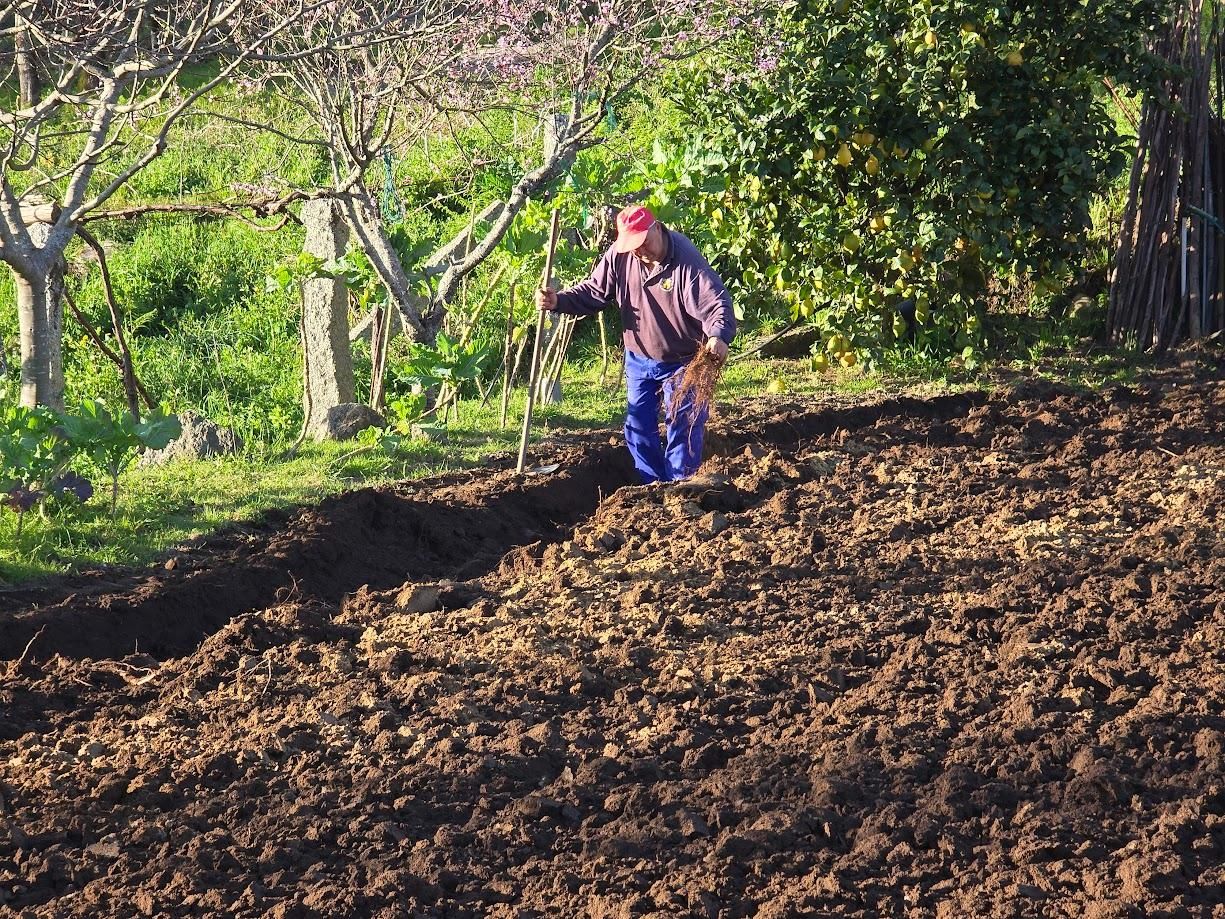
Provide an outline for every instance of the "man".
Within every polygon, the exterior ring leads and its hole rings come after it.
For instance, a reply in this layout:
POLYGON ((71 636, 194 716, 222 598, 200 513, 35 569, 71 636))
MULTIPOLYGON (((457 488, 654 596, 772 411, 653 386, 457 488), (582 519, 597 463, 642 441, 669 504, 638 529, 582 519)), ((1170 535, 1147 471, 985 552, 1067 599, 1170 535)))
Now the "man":
POLYGON ((618 238, 585 281, 565 290, 539 289, 536 299, 539 309, 589 317, 614 302, 620 307, 624 329, 628 393, 628 408, 624 431, 628 448, 643 483, 678 480, 692 476, 700 465, 706 413, 705 407, 695 415, 692 392, 678 405, 672 405, 674 393, 688 363, 704 348, 722 362, 737 328, 730 297, 719 277, 687 237, 662 225, 646 207, 635 206, 624 209, 617 217, 618 238), (659 425, 661 398, 666 409, 666 440, 661 443, 659 425))

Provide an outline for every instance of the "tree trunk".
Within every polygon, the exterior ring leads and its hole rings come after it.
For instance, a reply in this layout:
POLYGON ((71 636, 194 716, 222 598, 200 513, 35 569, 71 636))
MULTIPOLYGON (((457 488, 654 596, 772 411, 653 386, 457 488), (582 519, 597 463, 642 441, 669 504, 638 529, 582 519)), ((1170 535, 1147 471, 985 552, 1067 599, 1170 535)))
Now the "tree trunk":
MULTIPOLYGON (((40 405, 62 410, 64 406, 64 384, 62 358, 63 303, 65 263, 61 252, 54 252, 29 260, 32 269, 29 274, 13 272, 16 288, 21 351, 21 404, 29 407, 40 405)), ((40 249, 47 241, 51 228, 43 223, 29 227, 30 239, 40 249)))
POLYGON ((412 291, 412 285, 379 217, 377 209, 367 196, 353 194, 342 199, 345 215, 349 226, 359 239, 361 246, 379 277, 387 289, 404 325, 405 334, 410 340, 432 342, 438 328, 427 328, 422 309, 428 303, 412 291))
MULTIPOLYGON (((40 99, 40 83, 37 68, 30 49, 29 36, 23 27, 14 37, 14 43, 16 55, 16 63, 19 85, 19 107, 25 109, 33 107, 40 99)), ((19 17, 18 22, 20 27, 21 21, 19 17)))
MULTIPOLYGON (((328 410, 338 405, 355 402, 355 385, 348 333, 347 294, 343 281, 326 278, 310 278, 302 283, 303 330, 307 416, 305 427, 309 435, 321 439, 325 436, 328 410)), ((306 229, 305 251, 325 261, 336 261, 346 253, 348 231, 336 205, 327 198, 305 202, 300 216, 306 229)))

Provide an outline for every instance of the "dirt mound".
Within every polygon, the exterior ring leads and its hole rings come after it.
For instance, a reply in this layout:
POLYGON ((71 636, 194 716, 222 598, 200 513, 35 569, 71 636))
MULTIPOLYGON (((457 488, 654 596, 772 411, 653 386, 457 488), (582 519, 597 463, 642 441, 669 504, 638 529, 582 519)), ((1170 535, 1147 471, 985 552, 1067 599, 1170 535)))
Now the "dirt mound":
MULTIPOLYGON (((561 539, 569 528, 592 514, 604 496, 637 479, 625 449, 600 434, 557 441, 540 462, 559 467, 557 472, 539 478, 515 476, 508 468, 448 474, 402 486, 360 490, 330 497, 291 516, 273 512, 261 525, 206 539, 192 550, 174 555, 169 567, 87 573, 48 586, 0 594, 0 662, 26 654, 34 662, 59 654, 77 658, 114 658, 141 652, 163 659, 190 652, 206 637, 240 614, 264 609, 287 600, 335 602, 361 587, 390 588, 411 580, 475 577, 485 573, 513 548, 561 539)), ((801 438, 865 426, 886 415, 944 419, 959 416, 986 397, 980 393, 927 399, 902 398, 822 411, 782 406, 746 425, 713 427, 708 453, 730 452, 748 443, 794 443, 801 438)))
POLYGON ((1169 389, 1120 387, 1103 398, 1036 384, 1000 393, 845 412, 740 420, 700 479, 678 486, 621 487, 537 546, 514 540, 503 516, 539 522, 544 480, 482 517, 510 478, 467 484, 469 541, 439 542, 408 584, 327 599, 328 587, 232 619, 184 658, 79 661, 59 656, 11 672, 0 693, 8 718, 0 747, 0 909, 31 916, 163 915, 528 917, 1077 916, 1225 915, 1225 659, 1225 383, 1207 378, 1169 389), (496 546, 520 547, 493 563, 496 546))
POLYGON ((141 651, 162 658, 186 653, 238 614, 266 608, 291 597, 335 602, 363 585, 386 589, 413 580, 482 575, 514 547, 538 540, 551 540, 592 512, 603 495, 630 481, 634 470, 623 452, 606 443, 601 447, 562 451, 554 460, 562 467, 552 476, 523 479, 506 472, 457 481, 455 474, 406 486, 362 490, 331 497, 301 512, 270 532, 245 534, 214 548, 177 559, 174 570, 159 568, 134 573, 116 583, 105 583, 60 597, 52 588, 52 599, 23 597, 24 610, 0 620, 0 660, 17 658, 33 637, 32 660, 58 655, 106 659, 141 651))

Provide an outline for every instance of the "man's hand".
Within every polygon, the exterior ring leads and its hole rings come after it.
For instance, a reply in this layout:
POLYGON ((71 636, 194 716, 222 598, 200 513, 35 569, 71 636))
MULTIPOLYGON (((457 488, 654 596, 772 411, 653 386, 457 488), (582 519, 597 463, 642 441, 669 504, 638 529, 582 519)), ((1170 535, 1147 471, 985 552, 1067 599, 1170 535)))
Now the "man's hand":
POLYGON ((727 358, 728 352, 728 346, 723 340, 717 337, 710 337, 705 346, 706 350, 717 358, 721 362, 727 358))
POLYGON ((539 288, 536 292, 536 303, 538 310, 553 311, 557 309, 558 301, 558 296, 557 291, 551 288, 539 288))

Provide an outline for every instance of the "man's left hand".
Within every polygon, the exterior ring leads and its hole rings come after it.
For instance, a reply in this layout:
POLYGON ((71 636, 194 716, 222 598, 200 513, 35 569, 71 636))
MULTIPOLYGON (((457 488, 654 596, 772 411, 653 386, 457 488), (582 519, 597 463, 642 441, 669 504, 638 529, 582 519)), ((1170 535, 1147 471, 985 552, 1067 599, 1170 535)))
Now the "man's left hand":
POLYGON ((717 337, 710 337, 705 346, 706 350, 717 358, 721 362, 727 358, 728 352, 728 345, 721 339, 717 337))

